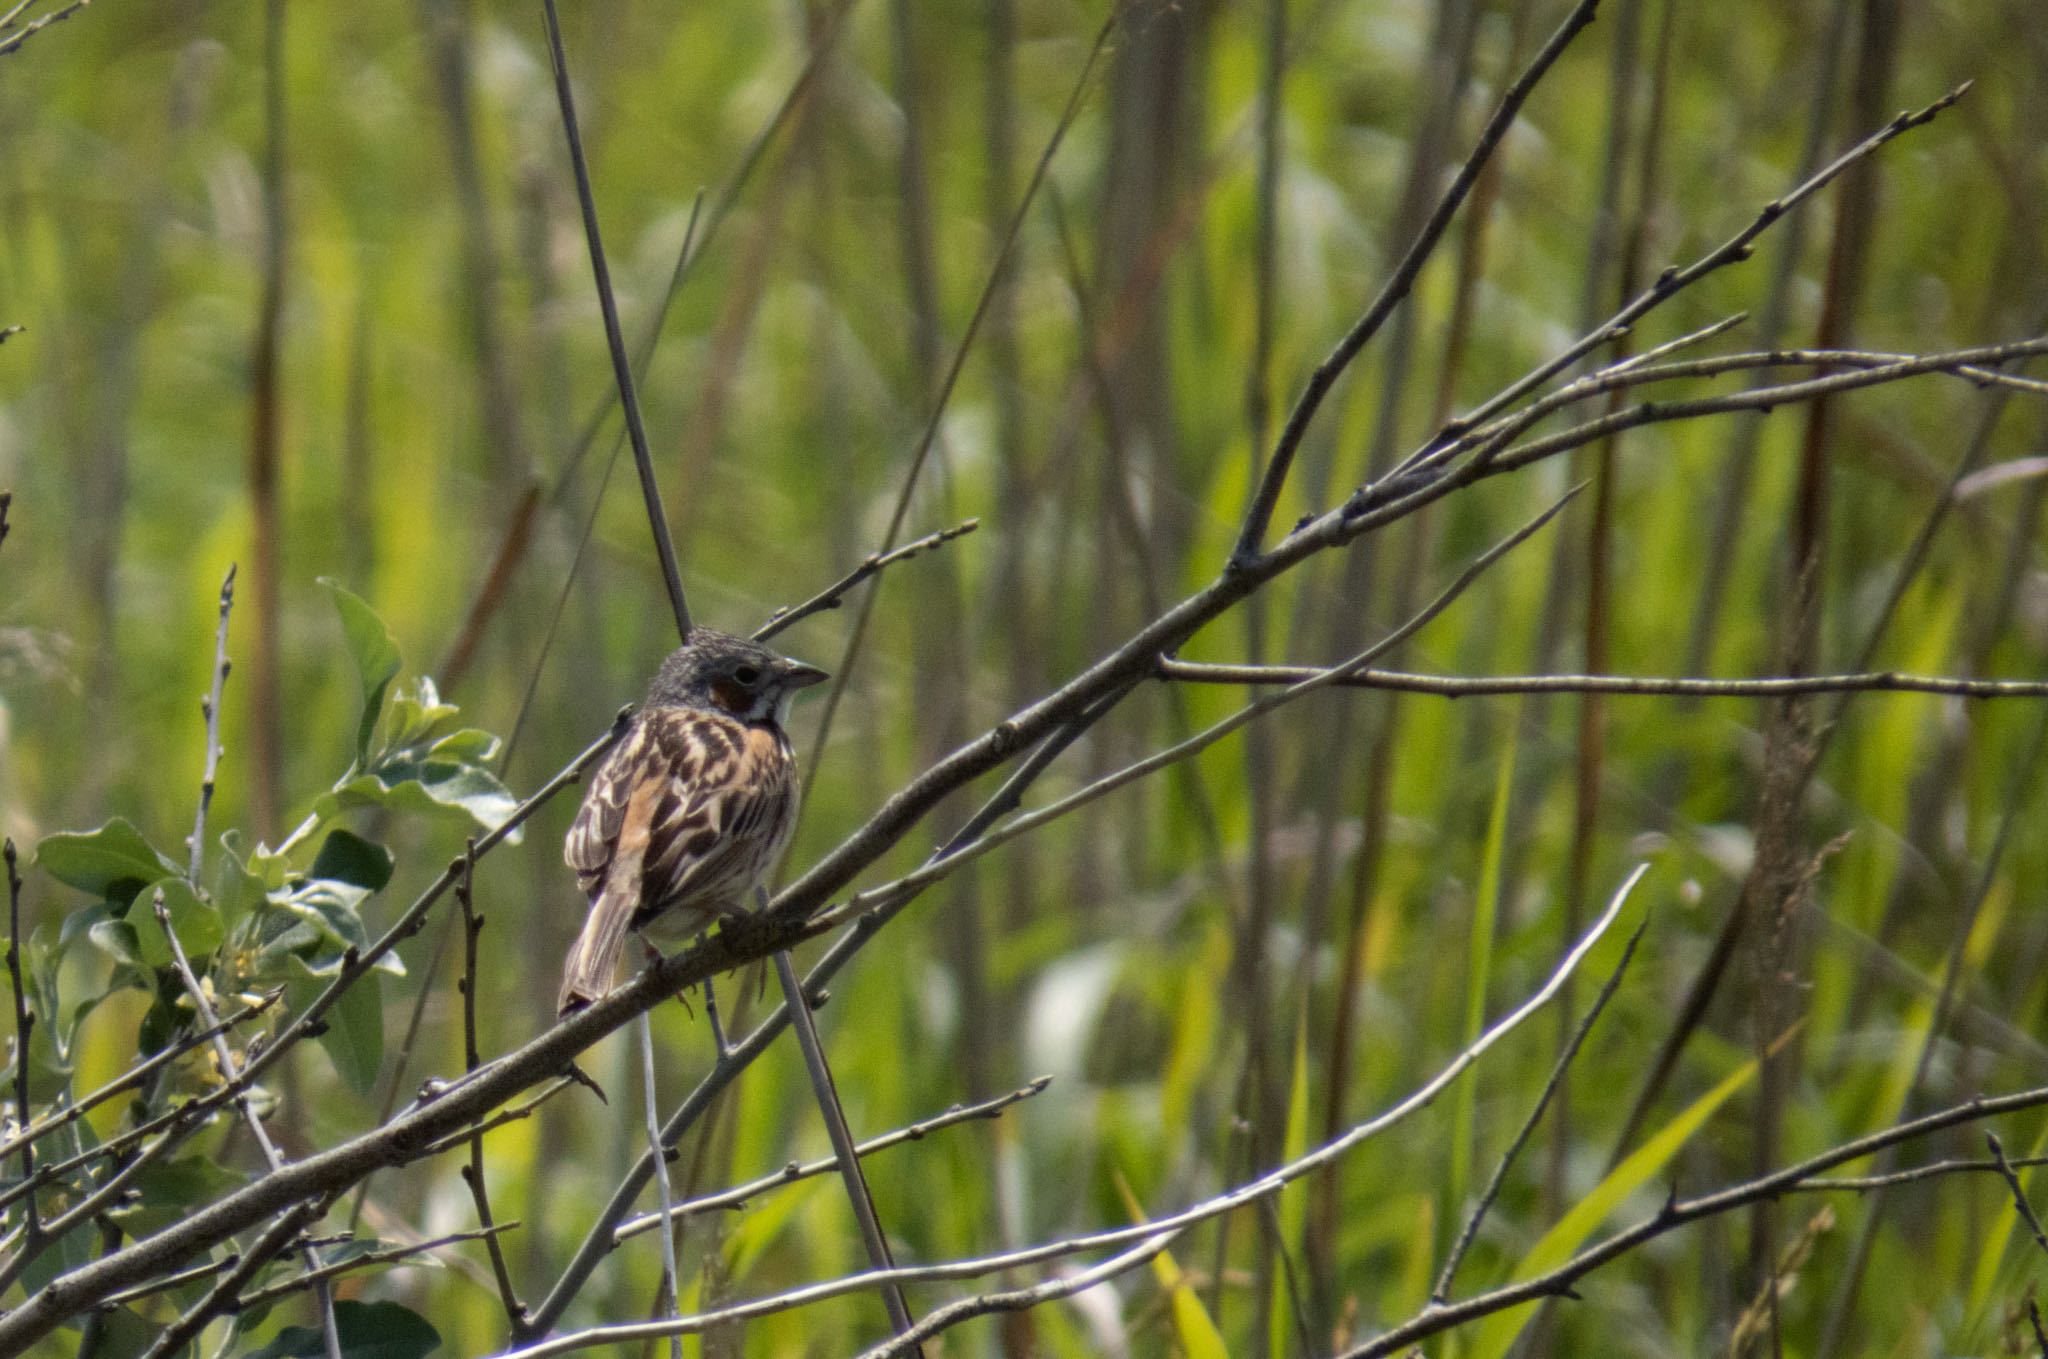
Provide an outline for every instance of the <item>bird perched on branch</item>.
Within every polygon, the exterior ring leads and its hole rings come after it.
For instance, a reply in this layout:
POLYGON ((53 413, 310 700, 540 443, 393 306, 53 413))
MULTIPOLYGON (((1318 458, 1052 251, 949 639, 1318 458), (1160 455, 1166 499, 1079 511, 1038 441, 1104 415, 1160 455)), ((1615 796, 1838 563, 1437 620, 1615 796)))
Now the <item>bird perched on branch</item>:
POLYGON ((797 762, 782 725, 795 692, 827 678, 827 673, 735 636, 699 627, 665 659, 628 731, 600 765, 565 842, 565 858, 591 903, 585 926, 566 960, 558 1007, 564 1015, 607 994, 629 930, 656 944, 686 942, 720 916, 738 911, 787 846, 798 814, 797 762))

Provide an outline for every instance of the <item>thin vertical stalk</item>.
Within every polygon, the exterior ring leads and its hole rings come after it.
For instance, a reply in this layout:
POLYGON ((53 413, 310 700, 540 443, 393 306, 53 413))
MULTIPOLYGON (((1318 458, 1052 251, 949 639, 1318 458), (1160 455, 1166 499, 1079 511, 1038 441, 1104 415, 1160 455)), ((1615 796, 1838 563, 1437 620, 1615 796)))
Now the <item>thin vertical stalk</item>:
POLYGON ((285 0, 266 0, 264 37, 266 142, 263 160, 262 193, 264 229, 259 302, 251 353, 251 423, 248 474, 252 535, 254 637, 250 685, 251 812, 258 836, 274 841, 282 826, 284 740, 280 691, 281 601, 281 322, 286 280, 288 218, 286 203, 285 0))
POLYGON ((625 345, 603 244, 567 66, 555 0, 542 0, 553 76, 580 207, 595 286, 598 293, 611 362, 643 496, 669 600, 679 635, 687 638, 692 624, 639 406, 632 367, 625 345))

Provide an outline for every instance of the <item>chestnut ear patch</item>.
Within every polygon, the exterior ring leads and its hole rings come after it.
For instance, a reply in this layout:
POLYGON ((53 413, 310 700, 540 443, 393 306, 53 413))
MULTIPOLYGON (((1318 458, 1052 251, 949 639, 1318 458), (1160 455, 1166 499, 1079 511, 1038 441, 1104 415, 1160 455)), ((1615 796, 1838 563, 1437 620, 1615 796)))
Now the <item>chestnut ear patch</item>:
POLYGON ((710 691, 713 702, 720 708, 734 716, 746 716, 754 706, 754 695, 745 687, 730 679, 720 679, 712 683, 710 691))

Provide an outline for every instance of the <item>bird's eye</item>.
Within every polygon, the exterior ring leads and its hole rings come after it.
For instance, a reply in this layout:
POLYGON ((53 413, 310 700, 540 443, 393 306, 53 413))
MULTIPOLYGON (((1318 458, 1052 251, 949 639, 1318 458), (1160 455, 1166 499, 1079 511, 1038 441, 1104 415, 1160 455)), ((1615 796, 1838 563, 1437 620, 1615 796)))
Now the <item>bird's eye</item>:
POLYGON ((751 686, 757 683, 761 677, 761 672, 759 668, 750 664, 737 667, 733 673, 733 678, 742 685, 751 686))

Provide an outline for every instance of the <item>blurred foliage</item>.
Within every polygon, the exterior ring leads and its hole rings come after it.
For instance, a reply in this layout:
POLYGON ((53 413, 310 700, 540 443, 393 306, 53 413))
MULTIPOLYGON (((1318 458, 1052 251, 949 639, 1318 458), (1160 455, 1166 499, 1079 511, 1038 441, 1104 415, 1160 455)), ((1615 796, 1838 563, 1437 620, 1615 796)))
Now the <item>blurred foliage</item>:
MULTIPOLYGON (((281 746, 252 724, 251 373, 264 229, 265 6, 103 2, 36 33, 0 66, 0 328, 0 486, 15 493, 0 565, 0 830, 35 855, 23 901, 37 1099, 92 1090, 190 1021, 153 900, 225 1001, 283 987, 288 1012, 486 826, 601 732, 674 641, 630 468, 619 467, 610 377, 535 6, 482 0, 283 5, 285 268, 279 376, 281 746), (184 883, 220 576, 242 564, 203 892, 184 883), (465 674, 446 662, 528 496, 533 528, 465 674), (273 760, 294 822, 258 823, 253 771, 273 760)), ((1666 1183, 1704 1190, 1757 1169, 1747 954, 1629 1148, 1614 1141, 1753 858, 1764 713, 1756 703, 1627 698, 1605 704, 1587 847, 1574 859, 1579 702, 1321 696, 981 863, 913 907, 840 979, 821 1017, 854 1130, 868 1136, 1051 1072, 1045 1095, 874 1159, 868 1172, 903 1261, 943 1260, 1172 1211, 1399 1099, 1532 988, 1633 862, 1650 858, 1642 951, 1460 1273, 1461 1291, 1507 1280, 1582 1233, 1653 1210, 1666 1183)), ((815 699, 795 719, 812 786, 790 866, 811 861, 931 758, 1076 670, 1219 568, 1241 515, 1254 445, 1399 256, 1402 188, 1463 13, 1473 24, 1450 164, 1562 4, 1289 3, 1267 374, 1257 374, 1259 101, 1267 7, 1145 2, 1127 12, 1023 230, 911 504, 904 537, 979 516, 981 531, 891 570, 823 752, 815 699)), ((714 6, 569 5, 567 38, 628 335, 658 315, 700 190, 699 252, 668 311, 640 391, 697 616, 744 632, 879 547, 936 389, 1103 14, 1067 0, 877 1, 714 6), (804 104, 735 180, 818 35, 837 32, 804 104)), ((2048 23, 2033 0, 1695 5, 1612 0, 1508 135, 1477 239, 1455 228, 1403 314, 1324 407, 1275 523, 1339 500, 1383 447, 1399 455, 1614 309, 1621 237, 1647 272, 1699 255, 1867 126, 1851 106, 1873 80, 1878 120, 1972 78, 1968 99, 1880 156, 1849 331, 1866 348, 1934 350, 2043 329, 2048 23), (1618 126, 1622 191, 1602 187, 1618 126)), ((1800 1040, 1773 1164, 1970 1093, 2044 1083, 2048 938, 2037 706, 1861 695, 1835 721, 1806 811, 1804 855, 1834 841, 1799 927, 1800 1040), (1956 1013, 1928 1033, 1953 948, 1956 1013)), ((1470 1200, 1540 1090, 1559 1038, 1533 1024, 1444 1101, 1278 1200, 1284 1261, 1252 1211, 1082 1301, 954 1333, 960 1353, 1295 1352, 1294 1304, 1317 1334, 1362 1337, 1419 1309, 1470 1200)), ((1684 671, 1735 676, 1776 669, 1804 413, 1654 426, 1614 445, 1607 665, 1624 674, 1684 671), (1756 454, 1737 518, 1716 520, 1749 436, 1756 454), (1702 603, 1708 562, 1726 553, 1722 603, 1702 603)), ((1841 1353, 2016 1353, 2041 1270, 1994 1175, 1840 1201, 1778 1303, 1787 1347, 1812 1352, 1856 1276, 1841 1353)), ((1931 377, 1834 403, 1819 671, 1855 667, 1917 533, 1975 439, 1987 464, 2040 453, 2042 406, 1931 377)), ((1256 621, 1211 627, 1188 658, 1319 660, 1351 653, 1598 462, 1593 456, 1489 484, 1269 589, 1256 621)), ((1954 499, 1871 656, 1876 667, 2038 677, 2048 639, 2039 477, 1954 499)), ((437 920, 262 1093, 287 1156, 333 1144, 463 1060, 451 927, 437 920)), ((586 1058, 612 1105, 573 1090, 490 1137, 491 1189, 523 1293, 543 1293, 641 1142, 635 1054, 615 1039, 586 1058)), ((1694 1227, 1595 1275, 1535 1333, 1545 1352, 1720 1352, 1754 1293, 1749 1219, 1694 1227)), ((1485 675, 1582 666, 1591 497, 1402 651, 1410 668, 1485 675)), ((538 1032, 582 904, 558 855, 567 797, 477 869, 486 1054, 538 1032)), ((686 1232, 684 1306, 762 1294, 862 1266, 837 1185, 813 1180, 686 1232)), ((1780 296, 1786 344, 1811 343, 1842 262, 1839 188, 1645 326, 1638 350, 1780 296)), ((404 1353, 490 1353, 505 1327, 478 1242, 345 1283, 346 1317, 404 1353)), ((795 1053, 778 1049, 744 1079, 675 1167, 684 1193, 713 1189, 825 1149, 795 1053)), ((1149 685, 1053 770, 1036 803, 1237 708, 1234 690, 1149 685)), ((378 1177, 330 1220, 381 1246, 473 1228, 471 1199, 445 1158, 378 1177)), ((261 1164, 246 1131, 226 1117, 145 1183, 121 1230, 140 1231, 238 1184, 261 1164)), ((856 1297, 707 1338, 693 1354, 841 1353, 879 1337, 880 1306, 856 1297)), ((643 1236, 596 1275, 566 1324, 642 1318, 660 1266, 643 1236)), ((242 1317, 235 1344, 266 1355, 311 1354, 313 1314, 298 1297, 242 1317)), ((711 1058, 701 1020, 670 1006, 657 1016, 668 1092, 685 1092, 711 1058)), ((839 669, 853 606, 797 626, 776 645, 839 669)), ((191 1288, 115 1313, 98 1353, 133 1353, 191 1288)), ((876 870, 907 867, 965 813, 948 808, 876 870)), ((81 1149, 125 1126, 125 1098, 76 1121, 81 1149)), ((219 1079, 203 1053, 167 1078, 188 1093, 219 1079)), ((2038 1151, 2048 1119, 2008 1119, 2007 1145, 2038 1151)), ((1820 1205, 1788 1199, 1775 1238, 1789 1244, 1820 1205)), ((1461 1344, 1499 1354, 1526 1311, 1461 1344)), ((1979 1155, 1969 1129, 1907 1155, 1979 1155)))

